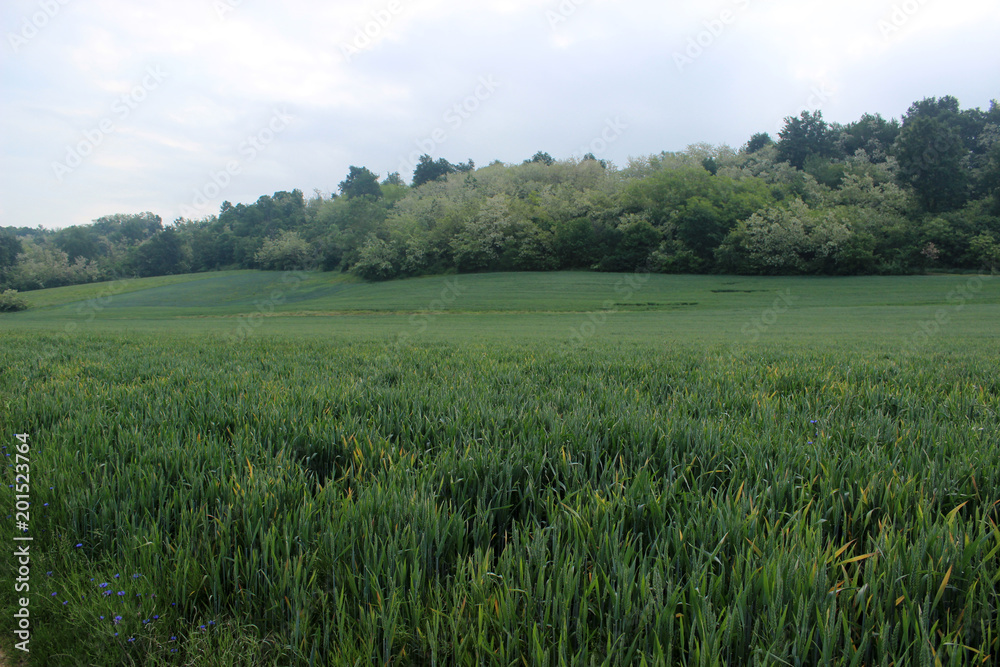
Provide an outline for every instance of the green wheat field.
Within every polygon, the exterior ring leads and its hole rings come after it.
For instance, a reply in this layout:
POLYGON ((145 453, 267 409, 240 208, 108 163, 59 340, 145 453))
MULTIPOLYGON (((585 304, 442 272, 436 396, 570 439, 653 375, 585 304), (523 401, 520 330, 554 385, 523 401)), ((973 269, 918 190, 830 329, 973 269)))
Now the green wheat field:
POLYGON ((762 278, 575 273, 459 275, 370 284, 331 274, 289 274, 242 271, 122 281, 25 293, 33 309, 0 316, 0 423, 7 468, 3 506, 9 542, 0 566, 4 653, 15 658, 14 615, 29 597, 31 665, 991 665, 1000 657, 1000 278, 986 274, 869 278, 762 278), (15 593, 15 466, 18 432, 30 435, 30 593, 15 593))

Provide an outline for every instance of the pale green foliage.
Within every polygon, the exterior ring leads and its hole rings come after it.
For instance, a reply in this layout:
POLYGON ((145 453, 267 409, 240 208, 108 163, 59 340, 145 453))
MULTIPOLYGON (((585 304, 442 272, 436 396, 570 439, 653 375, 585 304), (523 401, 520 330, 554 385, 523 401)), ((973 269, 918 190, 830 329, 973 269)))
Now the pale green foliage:
POLYGON ((727 240, 743 253, 752 269, 765 273, 788 273, 807 272, 811 262, 834 257, 839 249, 851 236, 851 230, 829 212, 814 214, 801 200, 797 199, 786 206, 770 208, 751 216, 748 220, 741 222, 727 240))
POLYGON ((13 312, 25 310, 29 307, 27 302, 24 298, 20 296, 16 290, 8 289, 0 293, 0 312, 13 312))
POLYGON ((295 270, 309 268, 314 264, 313 252, 309 244, 295 231, 284 231, 278 237, 265 239, 261 248, 255 255, 255 260, 262 269, 269 270, 295 270))
POLYGON ((462 270, 473 271, 485 268, 499 256, 505 246, 508 235, 512 233, 514 221, 511 214, 509 198, 503 195, 497 195, 484 201, 478 214, 463 227, 452 239, 450 244, 457 266, 462 270))
POLYGON ((355 274, 369 280, 384 280, 393 277, 397 270, 395 266, 396 254, 387 242, 376 236, 371 235, 360 249, 359 258, 352 270, 355 274))
POLYGON ((971 239, 969 252, 974 262, 984 268, 995 270, 1000 266, 1000 244, 994 236, 987 232, 983 233, 971 239))
POLYGON ((17 289, 28 290, 92 282, 99 280, 103 276, 97 264, 78 256, 74 262, 69 262, 67 253, 47 244, 38 244, 30 240, 23 240, 23 251, 18 257, 18 263, 10 272, 9 283, 17 289))

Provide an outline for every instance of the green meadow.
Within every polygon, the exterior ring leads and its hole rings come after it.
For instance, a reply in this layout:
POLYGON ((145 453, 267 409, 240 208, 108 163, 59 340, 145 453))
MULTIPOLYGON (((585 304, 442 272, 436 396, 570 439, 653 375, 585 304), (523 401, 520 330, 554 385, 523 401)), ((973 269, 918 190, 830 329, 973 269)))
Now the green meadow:
MULTIPOLYGON (((781 278, 574 273, 452 275, 369 284, 335 274, 238 271, 122 281, 24 293, 33 308, 0 317, 0 424, 10 486, 25 458, 30 461, 30 592, 14 592, 17 564, 5 557, 0 602, 6 629, 29 596, 32 665, 990 665, 1000 650, 1000 419, 1000 278, 981 274, 852 278, 781 278)), ((12 553, 19 517, 12 486, 4 497, 12 553)), ((11 655, 16 637, 5 630, 0 646, 11 655)))

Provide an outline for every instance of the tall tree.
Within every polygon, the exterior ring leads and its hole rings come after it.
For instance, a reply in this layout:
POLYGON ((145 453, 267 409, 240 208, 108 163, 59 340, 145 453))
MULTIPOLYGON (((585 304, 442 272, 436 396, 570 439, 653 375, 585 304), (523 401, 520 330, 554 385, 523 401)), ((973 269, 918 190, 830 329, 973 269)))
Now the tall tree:
POLYGON ((440 158, 435 162, 429 155, 425 154, 419 158, 419 162, 414 171, 412 184, 414 188, 426 183, 444 178, 449 174, 457 172, 456 167, 444 158, 440 158))
POLYGON ((774 141, 768 133, 764 132, 765 133, 757 133, 753 135, 744 147, 745 152, 749 154, 755 153, 765 147, 774 143, 774 141))
POLYGON ((0 231, 0 282, 4 279, 5 274, 16 265, 18 255, 22 252, 22 246, 20 241, 11 229, 3 228, 0 231))
POLYGON ((808 158, 813 155, 828 157, 834 153, 834 138, 827 123, 823 120, 822 111, 818 110, 814 112, 803 111, 798 118, 794 117, 786 117, 784 129, 779 134, 780 140, 778 144, 778 161, 787 161, 793 166, 799 169, 803 169, 808 158))
POLYGON ((555 160, 548 152, 538 151, 529 159, 524 161, 525 164, 534 163, 540 163, 548 166, 554 164, 555 160))
POLYGON ((953 210, 962 206, 967 198, 968 173, 966 164, 968 153, 959 130, 937 116, 917 116, 906 121, 895 143, 893 151, 899 163, 898 176, 901 184, 911 187, 918 200, 926 211, 933 213, 953 210))
POLYGON ((350 166, 350 171, 344 181, 340 182, 338 187, 343 195, 349 199, 367 196, 376 200, 382 197, 382 192, 379 186, 378 176, 366 168, 362 167, 350 166))

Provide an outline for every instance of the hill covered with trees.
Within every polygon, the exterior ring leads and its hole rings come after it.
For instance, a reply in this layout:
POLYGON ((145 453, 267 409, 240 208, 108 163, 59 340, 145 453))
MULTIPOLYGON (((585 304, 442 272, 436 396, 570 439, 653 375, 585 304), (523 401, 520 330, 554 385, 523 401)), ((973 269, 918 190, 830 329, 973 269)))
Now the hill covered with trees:
POLYGON ((25 290, 102 280, 123 275, 151 276, 235 268, 348 270, 373 281, 432 273, 576 269, 697 273, 782 274, 901 274, 937 269, 976 269, 1000 265, 1000 107, 962 109, 954 97, 915 102, 899 121, 869 114, 850 124, 827 123, 818 111, 787 118, 778 138, 756 133, 741 149, 698 143, 681 152, 633 158, 621 168, 591 156, 558 161, 542 151, 520 164, 493 163, 485 167, 423 155, 408 186, 397 172, 382 179, 365 167, 352 166, 334 195, 305 198, 300 190, 264 195, 252 204, 223 204, 218 215, 198 220, 178 219, 166 226, 155 213, 109 215, 89 225, 52 229, 0 228, 0 285, 25 290))

